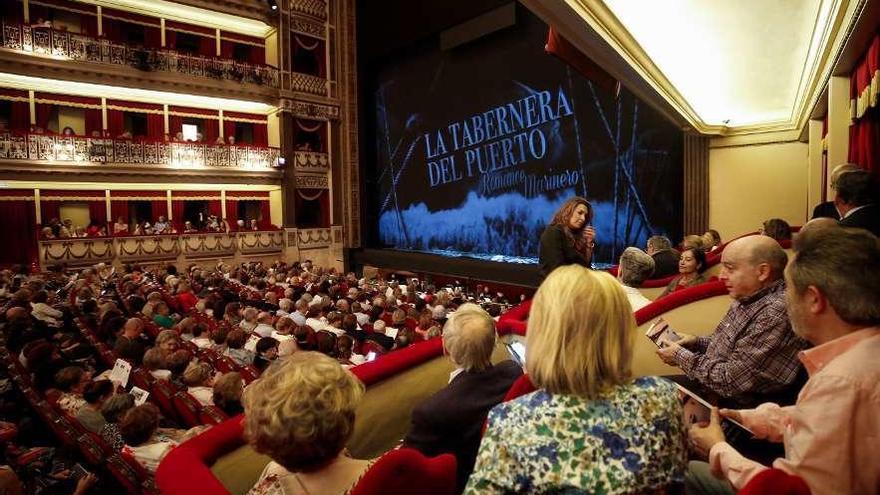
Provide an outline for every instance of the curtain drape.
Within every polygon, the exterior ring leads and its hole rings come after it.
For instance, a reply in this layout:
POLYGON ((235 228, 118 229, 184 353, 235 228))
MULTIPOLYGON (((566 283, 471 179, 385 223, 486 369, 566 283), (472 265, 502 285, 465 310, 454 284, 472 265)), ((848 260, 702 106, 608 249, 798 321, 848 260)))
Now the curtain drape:
POLYGON ((235 43, 231 41, 225 40, 221 40, 221 57, 225 59, 232 59, 234 54, 235 43))
POLYGON ((41 224, 46 225, 53 219, 60 219, 60 201, 54 200, 41 200, 41 224))
POLYGON ((329 195, 327 190, 323 189, 297 189, 295 197, 296 227, 305 228, 330 227, 329 195))
POLYGON ((30 264, 37 261, 37 255, 35 211, 35 205, 33 201, 21 200, 13 200, 9 201, 0 201, 0 216, 4 238, 0 246, 0 263, 7 264, 15 264, 19 263, 30 264))
POLYGON ((216 39, 211 37, 203 36, 199 36, 199 47, 198 54, 207 57, 216 57, 216 39))
POLYGON ((232 136, 234 137, 236 132, 236 122, 228 120, 224 120, 223 124, 225 141, 228 143, 229 141, 229 137, 232 136))
POLYGON ((128 201, 122 200, 111 201, 111 212, 114 223, 117 219, 122 218, 124 223, 129 224, 131 219, 129 214, 128 201))
POLYGON ((121 35, 122 31, 120 26, 122 22, 105 16, 102 19, 102 36, 112 41, 120 42, 122 37, 121 35))
POLYGON ((270 208, 270 203, 267 199, 263 201, 260 201, 260 219, 258 224, 261 229, 268 229, 272 227, 270 208))
POLYGON ((106 209, 106 203, 104 199, 92 201, 88 201, 90 221, 99 225, 99 226, 103 226, 107 224, 106 209))
POLYGON ((268 135, 267 124, 253 124, 253 144, 260 146, 268 146, 268 135))
POLYGON ((146 114, 147 124, 147 134, 149 138, 156 139, 160 139, 165 135, 164 124, 164 118, 163 114, 149 113, 146 114))
POLYGON ((86 108, 84 112, 84 116, 85 132, 87 136, 91 136, 93 132, 97 132, 99 136, 103 128, 102 115, 101 109, 90 108, 86 108))
POLYGON ((164 216, 167 220, 168 216, 167 201, 164 199, 160 200, 153 200, 151 212, 152 212, 152 222, 156 222, 160 216, 164 216))
POLYGON ((862 57, 859 59, 850 75, 850 110, 853 122, 850 128, 849 151, 848 160, 870 171, 878 171, 880 144, 880 101, 880 33, 875 33, 862 57))
POLYGON ((169 133, 172 138, 176 139, 176 135, 182 131, 182 117, 177 115, 169 115, 169 133))
POLYGON ((151 48, 155 49, 161 47, 161 29, 158 27, 150 27, 144 26, 144 44, 146 48, 151 48))
POLYGON ((222 206, 220 200, 208 200, 208 214, 217 216, 219 218, 222 214, 222 206))
POLYGON ((251 45, 249 53, 249 63, 256 65, 265 65, 265 50, 264 46, 255 46, 251 45))
POLYGON ((176 31, 172 30, 166 28, 165 32, 165 36, 166 42, 165 48, 172 49, 176 49, 176 31))
POLYGON ((185 200, 172 200, 172 219, 174 225, 179 233, 183 233, 183 225, 185 220, 184 216, 185 206, 185 200))
POLYGON ((214 143, 219 135, 219 121, 216 119, 211 119, 207 118, 203 120, 203 142, 210 144, 214 143))
POLYGON ((124 112, 120 110, 111 109, 107 108, 107 129, 110 137, 115 138, 125 132, 124 125, 124 112))
POLYGON ((80 17, 80 28, 82 33, 89 36, 93 37, 97 37, 97 15, 81 14, 80 17))
POLYGON ((620 86, 619 82, 594 62, 581 51, 561 36, 551 27, 549 30, 547 42, 545 46, 546 52, 557 57, 598 86, 617 95, 619 94, 620 86))
POLYGON ((22 101, 11 101, 10 129, 21 132, 26 132, 30 127, 30 111, 28 102, 22 101))
POLYGON ((35 122, 35 126, 42 129, 43 131, 47 130, 48 125, 54 105, 49 104, 35 103, 35 111, 36 117, 35 122))
POLYGON ((238 200, 232 199, 226 199, 226 219, 230 226, 231 230, 238 230, 236 225, 238 218, 238 200))

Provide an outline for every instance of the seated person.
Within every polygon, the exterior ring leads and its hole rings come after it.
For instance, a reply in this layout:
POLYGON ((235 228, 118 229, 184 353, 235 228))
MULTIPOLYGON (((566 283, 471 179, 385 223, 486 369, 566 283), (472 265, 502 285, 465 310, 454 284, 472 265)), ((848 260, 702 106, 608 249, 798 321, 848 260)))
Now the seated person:
POLYGON ((243 348, 247 340, 247 334, 241 329, 233 329, 227 336, 226 343, 227 347, 224 354, 234 361, 238 366, 247 366, 252 364, 255 356, 253 353, 243 348))
POLYGON ((200 322, 194 324, 191 328, 193 338, 189 341, 200 349, 210 348, 214 345, 208 328, 205 324, 200 322))
MULTIPOLYGON (((243 312, 243 318, 239 324, 240 328, 244 330, 249 333, 255 331, 258 324, 258 318, 260 314, 256 308, 250 307, 246 307, 243 312)), ((272 329, 270 324, 269 334, 271 334, 272 329)))
POLYGON ((199 362, 190 362, 183 374, 182 378, 183 382, 187 387, 187 392, 203 406, 213 405, 213 369, 207 363, 199 362))
POLYGON ((257 342, 255 350, 255 357, 253 363, 254 367, 261 372, 265 370, 272 362, 276 360, 278 356, 279 344, 278 340, 271 337, 262 337, 257 342))
MULTIPOLYGON (((353 459, 343 449, 354 431, 355 412, 363 394, 363 385, 332 358, 315 352, 297 352, 269 371, 246 388, 244 395, 245 419, 245 435, 256 451, 272 458, 249 493, 253 495, 290 495, 308 493, 349 493, 357 490, 359 481, 367 475, 375 463, 381 467, 383 458, 376 461, 353 459)), ((448 473, 431 473, 411 468, 404 470, 394 470, 395 483, 401 486, 420 487, 415 491, 421 495, 438 494, 434 480, 448 473)))
POLYGON ((168 355, 178 349, 181 344, 181 339, 176 330, 170 329, 165 329, 158 334, 155 341, 155 347, 159 348, 164 354, 168 355))
POLYGON ((843 174, 837 179, 834 205, 841 215, 840 224, 847 227, 863 228, 880 237, 880 207, 876 204, 875 179, 871 173, 865 170, 859 170, 843 174))
POLYGON ((158 219, 153 226, 153 232, 157 234, 161 234, 166 233, 170 230, 170 223, 166 221, 165 216, 159 216, 158 219))
POLYGON ((124 442, 123 452, 129 454, 143 466, 149 473, 155 473, 156 469, 167 453, 195 431, 191 431, 159 429, 160 412, 158 408, 149 402, 128 410, 122 418, 119 429, 124 442))
POLYGON ((212 350, 219 354, 223 354, 227 347, 226 341, 229 332, 228 328, 224 326, 220 326, 213 331, 211 335, 212 346, 211 347, 212 350))
POLYGON ((36 319, 41 321, 51 327, 60 327, 63 316, 63 312, 54 308, 48 304, 49 298, 48 292, 44 290, 40 290, 35 293, 31 299, 31 316, 36 319))
POLYGON ((143 321, 138 318, 129 318, 126 322, 123 328, 123 333, 116 340, 114 351, 117 357, 128 360, 136 366, 140 364, 146 349, 142 337, 144 326, 143 321))
POLYGON ((154 346, 147 351, 144 355, 142 363, 142 368, 150 373, 155 378, 159 380, 170 380, 171 375, 171 371, 167 369, 166 356, 170 355, 157 346, 154 346))
POLYGON ((101 413, 101 409, 105 401, 111 397, 114 391, 115 387, 109 380, 98 380, 89 382, 84 388, 83 393, 83 398, 86 402, 85 406, 81 407, 75 417, 80 424, 87 430, 96 434, 100 433, 106 421, 104 417, 101 413))
POLYGON ((124 235, 128 234, 129 228, 128 223, 124 221, 123 217, 118 217, 116 221, 113 225, 113 235, 124 235))
POLYGON ((179 349, 171 354, 167 359, 167 367, 171 373, 170 383, 181 390, 185 390, 187 387, 183 381, 183 374, 191 361, 192 361, 192 355, 187 349, 179 349))
POLYGON ((720 234, 717 230, 713 229, 708 229, 703 235, 704 244, 704 248, 707 253, 715 251, 721 244, 721 238, 720 234))
POLYGON ((280 342, 294 339, 292 333, 294 329, 294 325, 293 320, 286 316, 284 317, 279 317, 275 325, 275 330, 269 335, 280 342))
POLYGON ((538 390, 494 407, 488 415, 488 427, 480 445, 475 467, 465 490, 466 494, 529 493, 660 493, 674 490, 683 482, 686 460, 681 406, 676 386, 672 382, 656 377, 632 378, 631 363, 636 330, 631 308, 618 282, 609 274, 572 265, 558 268, 548 276, 538 289, 532 303, 526 345, 526 372, 538 390))
POLYGON ((79 412, 87 403, 83 396, 83 392, 88 384, 91 383, 91 373, 79 366, 68 366, 57 372, 55 376, 55 386, 61 393, 57 401, 58 408, 75 417, 79 412))
POLYGON ((374 342, 387 351, 392 349, 394 345, 394 339, 390 337, 386 334, 386 324, 383 320, 379 319, 373 323, 373 332, 366 335, 365 340, 374 342))
POLYGON ((796 356, 807 344, 792 331, 785 306, 783 273, 788 257, 776 241, 767 236, 753 235, 732 241, 722 253, 720 279, 724 282, 733 301, 729 310, 710 336, 696 337, 681 333, 682 340, 667 343, 656 352, 669 365, 680 367, 693 386, 721 397, 725 403, 746 407, 754 406, 771 396, 795 394, 802 368, 796 356))
POLYGON ((686 235, 681 244, 681 251, 697 248, 698 249, 704 249, 702 236, 698 235, 686 235))
POLYGON ((496 343, 495 323, 491 316, 476 304, 464 304, 453 314, 444 327, 443 344, 445 352, 456 366, 448 385, 427 399, 415 408, 412 415, 412 426, 404 441, 404 445, 415 449, 430 457, 446 453, 454 454, 457 459, 457 477, 459 490, 463 489, 472 470, 482 435, 482 429, 490 409, 502 401, 508 390, 522 374, 522 368, 510 359, 493 366, 491 359, 496 343))
POLYGON ((106 422, 100 430, 100 435, 103 441, 112 448, 115 453, 121 451, 125 443, 120 433, 119 424, 126 412, 134 407, 134 397, 128 393, 122 393, 120 394, 115 394, 105 401, 101 408, 101 413, 106 422))
MULTIPOLYGON (((273 316, 268 312, 258 312, 256 319, 256 326, 251 330, 261 337, 271 337, 275 329, 273 326, 273 316)), ((246 311, 246 318, 249 313, 246 311)), ((252 307, 247 309, 253 309, 252 307)))
POLYGON ((644 281, 651 277, 655 266, 654 259, 646 253, 637 248, 629 247, 624 250, 619 260, 618 271, 618 279, 622 286, 633 311, 636 311, 651 303, 637 288, 641 286, 644 281))
POLYGON ((223 411, 228 417, 233 417, 243 413, 243 408, 241 400, 245 384, 240 373, 236 372, 230 372, 222 375, 215 380, 213 387, 213 394, 212 396, 213 404, 223 411))
MULTIPOLYGON (((800 358, 810 376, 795 404, 789 408, 766 402, 754 409, 720 411, 720 415, 740 422, 752 430, 757 437, 784 443, 786 455, 773 461, 773 467, 802 479, 813 494, 860 494, 877 493, 880 482, 880 467, 876 455, 878 433, 880 429, 880 397, 876 391, 880 377, 880 277, 880 249, 876 238, 866 232, 835 227, 826 227, 798 234, 794 247, 795 255, 785 272, 788 311, 795 332, 816 346, 801 353, 800 358)), ((691 461, 687 477, 688 493, 735 493, 768 468, 744 457, 726 442, 716 413, 708 427, 693 427, 690 433, 691 441, 698 449, 708 453, 711 465, 691 461)))
POLYGON ((772 238, 778 241, 791 240, 792 236, 791 230, 789 224, 784 220, 775 218, 764 221, 760 230, 761 234, 772 238))
POLYGON ((664 236, 653 236, 648 239, 646 247, 646 252, 654 259, 655 265, 655 269, 652 276, 655 278, 664 278, 678 273, 679 253, 672 248, 671 240, 664 236))
POLYGON ((157 325, 163 328, 169 329, 173 327, 176 321, 170 316, 170 310, 168 306, 165 302, 161 302, 156 305, 153 318, 153 322, 157 325))
POLYGON ((702 249, 696 248, 683 250, 680 256, 679 265, 679 275, 673 279, 659 297, 662 297, 677 290, 705 283, 707 279, 701 272, 706 268, 706 260, 705 253, 702 249))

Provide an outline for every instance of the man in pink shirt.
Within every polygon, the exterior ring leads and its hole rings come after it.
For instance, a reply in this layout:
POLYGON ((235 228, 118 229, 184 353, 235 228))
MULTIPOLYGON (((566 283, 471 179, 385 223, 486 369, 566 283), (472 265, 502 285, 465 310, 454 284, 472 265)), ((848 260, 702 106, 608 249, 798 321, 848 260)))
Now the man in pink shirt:
POLYGON ((795 256, 785 271, 787 308, 795 332, 815 345, 799 355, 810 376, 795 405, 786 408, 767 402, 754 409, 714 411, 709 426, 694 426, 689 433, 690 442, 697 450, 708 453, 709 463, 691 462, 686 479, 688 493, 734 493, 767 467, 744 457, 727 443, 719 423, 721 417, 728 417, 742 423, 754 432, 756 437, 784 443, 786 456, 773 462, 773 467, 804 479, 813 495, 880 494, 880 329, 880 245, 877 238, 862 229, 826 227, 800 233, 795 240, 795 256))

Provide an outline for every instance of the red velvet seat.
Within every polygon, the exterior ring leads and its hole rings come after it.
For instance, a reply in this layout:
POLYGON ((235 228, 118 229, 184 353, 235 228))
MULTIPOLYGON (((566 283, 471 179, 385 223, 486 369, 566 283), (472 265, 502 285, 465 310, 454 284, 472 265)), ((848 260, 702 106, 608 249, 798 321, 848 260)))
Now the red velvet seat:
POLYGON ((182 391, 175 394, 172 400, 173 405, 178 417, 189 427, 197 426, 202 424, 200 414, 201 404, 187 392, 182 391))
POLYGON ((200 423, 206 425, 215 425, 223 422, 230 418, 226 415, 222 410, 216 406, 205 406, 200 409, 199 413, 200 423))
POLYGON ((239 370, 243 380, 247 383, 250 383, 258 378, 259 378, 260 374, 259 370, 255 366, 251 365, 243 366, 239 370))
MULTIPOLYGON (((214 427, 169 452, 158 468, 155 480, 163 495, 229 495, 228 491, 212 473, 209 466, 222 456, 243 445, 243 432, 242 415, 214 427)), ((419 452, 409 449, 399 449, 388 453, 378 460, 352 491, 352 495, 389 495, 418 493, 425 495, 445 495, 454 493, 456 461, 453 455, 444 455, 433 458, 426 458, 419 452), (416 485, 419 489, 414 491, 416 485)))
POLYGON ((746 484, 738 493, 740 495, 810 495, 811 491, 803 479, 796 476, 790 475, 778 469, 768 469, 759 473, 746 484))
POLYGON ((150 396, 155 404, 159 407, 163 414, 170 419, 176 420, 178 417, 175 407, 173 403, 173 398, 177 391, 170 382, 163 380, 157 380, 153 385, 150 391, 150 396))

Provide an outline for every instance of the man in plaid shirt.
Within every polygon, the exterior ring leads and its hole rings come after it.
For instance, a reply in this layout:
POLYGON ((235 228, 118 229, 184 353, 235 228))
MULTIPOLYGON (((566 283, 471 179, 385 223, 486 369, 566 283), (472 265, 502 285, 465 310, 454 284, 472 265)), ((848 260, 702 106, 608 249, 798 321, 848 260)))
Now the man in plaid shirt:
POLYGON ((724 282, 733 301, 729 310, 711 335, 702 338, 680 333, 682 339, 676 342, 665 341, 657 353, 666 364, 680 367, 689 379, 697 382, 704 388, 722 397, 726 403, 742 407, 755 405, 771 397, 777 397, 791 393, 789 399, 793 400, 796 394, 795 388, 804 374, 796 354, 809 344, 794 334, 785 308, 783 271, 787 261, 786 254, 775 240, 769 237, 755 235, 733 241, 723 251, 719 278, 724 282))

